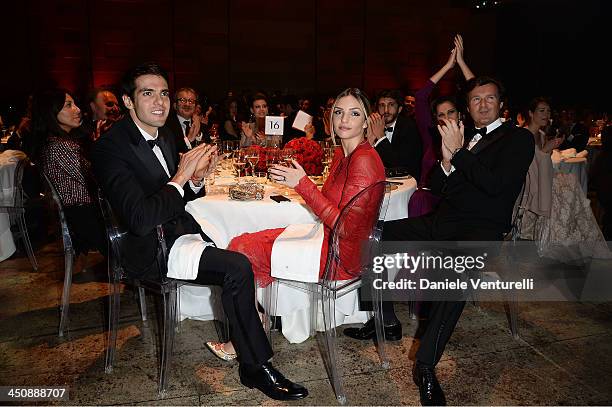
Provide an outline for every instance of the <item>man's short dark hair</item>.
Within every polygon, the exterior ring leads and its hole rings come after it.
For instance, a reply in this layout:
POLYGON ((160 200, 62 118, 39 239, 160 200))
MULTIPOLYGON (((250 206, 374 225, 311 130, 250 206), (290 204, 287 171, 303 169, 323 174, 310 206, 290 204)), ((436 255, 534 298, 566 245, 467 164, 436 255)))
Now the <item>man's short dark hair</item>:
POLYGON ((469 106, 469 94, 474 88, 485 85, 492 84, 496 86, 499 100, 501 103, 504 99, 505 95, 505 90, 501 82, 491 77, 485 76, 479 76, 471 79, 466 82, 465 87, 465 96, 466 102, 469 106))
POLYGON ((383 89, 383 90, 379 92, 376 98, 376 103, 377 105, 381 98, 390 98, 395 100, 398 105, 398 107, 402 107, 403 105, 403 97, 402 93, 398 90, 394 89, 383 89))
POLYGON ((122 94, 134 99, 134 93, 136 89, 136 85, 135 82, 138 77, 145 75, 154 75, 163 77, 168 83, 168 74, 160 65, 154 62, 148 62, 136 66, 127 71, 124 75, 121 81, 121 86, 122 94))

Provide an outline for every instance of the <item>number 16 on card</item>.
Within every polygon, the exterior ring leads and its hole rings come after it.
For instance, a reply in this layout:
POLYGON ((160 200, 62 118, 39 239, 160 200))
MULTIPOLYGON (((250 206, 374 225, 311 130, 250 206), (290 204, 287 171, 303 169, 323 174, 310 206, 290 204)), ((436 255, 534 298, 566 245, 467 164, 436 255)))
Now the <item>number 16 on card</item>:
POLYGON ((265 135, 283 135, 284 127, 284 118, 279 116, 265 116, 265 135))

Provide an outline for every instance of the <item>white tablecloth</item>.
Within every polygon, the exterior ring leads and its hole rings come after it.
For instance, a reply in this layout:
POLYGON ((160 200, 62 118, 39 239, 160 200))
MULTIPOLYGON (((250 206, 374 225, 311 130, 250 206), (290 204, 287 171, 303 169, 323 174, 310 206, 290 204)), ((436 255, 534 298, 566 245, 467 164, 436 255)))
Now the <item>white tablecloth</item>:
MULTIPOLYGON (((276 203, 269 196, 289 191, 278 190, 271 185, 266 185, 265 199, 258 201, 232 201, 227 196, 227 187, 222 187, 233 181, 228 177, 217 177, 215 185, 206 197, 187 203, 186 210, 193 215, 204 231, 215 243, 220 248, 226 248, 232 238, 247 232, 254 232, 266 229, 285 227, 290 224, 315 222, 316 218, 299 196, 293 192, 287 195, 292 202, 276 203)), ((291 342, 295 343, 307 340, 310 330, 310 296, 295 288, 281 285, 279 289, 279 299, 276 313, 283 316, 283 335, 291 342)), ((210 290, 206 287, 189 286, 180 293, 181 317, 205 320, 211 319, 213 312, 210 297, 210 290), (198 312, 192 314, 189 310, 198 312)), ((416 181, 412 179, 394 180, 403 183, 392 192, 385 220, 395 220, 408 217, 408 200, 416 188, 416 181)), ((365 312, 358 312, 357 290, 353 293, 346 295, 337 304, 337 313, 336 317, 338 324, 358 322, 364 322, 366 318, 365 312)), ((262 301, 263 290, 258 289, 258 298, 262 301)))
MULTIPOLYGON (((14 174, 17 162, 26 157, 23 152, 15 150, 6 150, 0 154, 0 206, 8 206, 13 205, 13 194, 14 174)), ((11 256, 16 250, 12 234, 10 228, 10 219, 8 213, 0 213, 0 262, 11 256)))

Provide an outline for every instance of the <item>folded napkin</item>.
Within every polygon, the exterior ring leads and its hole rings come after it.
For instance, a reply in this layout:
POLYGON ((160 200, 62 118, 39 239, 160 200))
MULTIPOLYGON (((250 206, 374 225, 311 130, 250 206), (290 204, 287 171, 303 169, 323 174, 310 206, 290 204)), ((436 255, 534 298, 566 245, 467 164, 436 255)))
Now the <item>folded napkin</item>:
POLYGON ((562 150, 560 152, 562 157, 564 158, 568 158, 575 157, 576 155, 576 149, 574 148, 568 148, 570 149, 562 150))
POLYGON ((321 250, 324 234, 324 229, 320 223, 313 224, 300 224, 290 225, 278 236, 273 245, 271 259, 271 277, 306 282, 319 282, 319 274, 321 250))

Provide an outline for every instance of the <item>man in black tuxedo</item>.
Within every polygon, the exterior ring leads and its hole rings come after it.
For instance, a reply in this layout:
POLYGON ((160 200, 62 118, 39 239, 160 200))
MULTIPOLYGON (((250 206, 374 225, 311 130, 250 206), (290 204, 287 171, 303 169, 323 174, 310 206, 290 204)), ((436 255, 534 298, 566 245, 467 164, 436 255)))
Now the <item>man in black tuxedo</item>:
POLYGON ((122 82, 123 93, 122 98, 129 114, 115 125, 96 142, 92 155, 93 166, 96 177, 118 218, 128 229, 122 256, 127 272, 135 276, 154 276, 160 273, 156 264, 156 225, 162 224, 169 249, 168 276, 203 285, 218 285, 222 287, 222 303, 230 325, 231 339, 237 351, 240 364, 239 374, 241 382, 248 387, 256 387, 273 399, 286 400, 305 398, 308 393, 305 388, 288 380, 268 362, 273 354, 254 305, 254 279, 250 263, 242 254, 216 248, 191 215, 185 211, 185 202, 204 194, 202 183, 204 177, 213 170, 216 163, 215 148, 203 144, 183 154, 179 161, 173 136, 162 127, 168 115, 170 104, 167 75, 157 64, 150 63, 138 66, 127 73, 122 82))
POLYGON ((403 108, 403 102, 400 92, 395 90, 383 90, 378 94, 376 103, 378 112, 370 115, 367 136, 369 142, 374 146, 384 164, 385 168, 403 168, 418 181, 420 176, 421 162, 423 153, 422 142, 415 123, 413 119, 400 115, 403 108))
MULTIPOLYGON (((444 126, 438 126, 442 139, 442 162, 432 171, 431 182, 432 191, 440 195, 442 199, 436 211, 428 215, 388 222, 384 224, 383 241, 499 241, 510 228, 514 204, 520 192, 534 154, 534 139, 529 131, 501 121, 499 115, 502 105, 503 89, 500 83, 490 77, 472 78, 466 85, 468 109, 476 127, 464 138, 463 124, 444 119, 444 126)), ((429 320, 421 339, 412 376, 420 389, 421 403, 425 405, 445 405, 445 397, 435 375, 435 368, 451 335, 464 307, 464 301, 440 301, 430 303, 429 320)), ((384 302, 385 334, 393 336, 399 331, 401 337, 401 326, 393 311, 392 302, 384 302)), ((374 322, 369 320, 363 328, 346 328, 344 334, 357 339, 371 339, 374 335, 374 322)))
POLYGON ((203 122, 202 117, 196 113, 196 108, 198 101, 198 93, 192 88, 188 87, 178 88, 175 94, 172 113, 168 115, 166 122, 163 127, 168 130, 174 135, 178 152, 182 154, 190 150, 196 146, 196 139, 200 139, 204 138, 204 142, 209 143, 210 139, 207 134, 207 124, 203 122))

